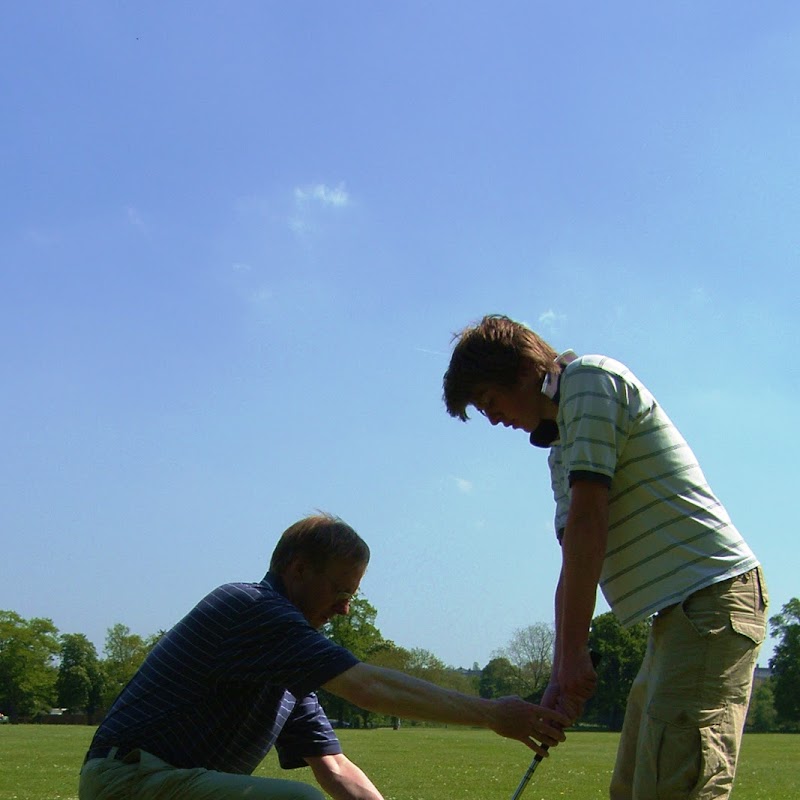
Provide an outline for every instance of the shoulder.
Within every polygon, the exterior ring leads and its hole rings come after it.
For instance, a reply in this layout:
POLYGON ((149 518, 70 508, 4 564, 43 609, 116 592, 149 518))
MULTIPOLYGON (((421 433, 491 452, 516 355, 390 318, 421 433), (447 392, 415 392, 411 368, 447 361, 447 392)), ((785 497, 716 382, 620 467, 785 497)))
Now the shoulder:
POLYGON ((578 358, 566 367, 563 376, 562 397, 570 399, 581 397, 589 400, 593 397, 598 400, 604 398, 624 403, 643 402, 647 405, 651 405, 653 400, 652 396, 645 386, 627 365, 615 359, 602 355, 586 355, 578 358))
POLYGON ((195 614, 223 617, 231 621, 278 620, 288 623, 293 621, 298 623, 303 620, 302 614, 286 597, 267 583, 228 583, 219 586, 209 593, 195 608, 195 614))
POLYGON ((600 380, 605 376, 627 379, 632 376, 630 369, 623 363, 608 356, 597 354, 581 355, 564 368, 564 380, 572 380, 576 378, 600 380))
POLYGON ((278 593, 267 584, 236 582, 219 585, 205 597, 203 601, 215 604, 248 605, 281 597, 278 593))

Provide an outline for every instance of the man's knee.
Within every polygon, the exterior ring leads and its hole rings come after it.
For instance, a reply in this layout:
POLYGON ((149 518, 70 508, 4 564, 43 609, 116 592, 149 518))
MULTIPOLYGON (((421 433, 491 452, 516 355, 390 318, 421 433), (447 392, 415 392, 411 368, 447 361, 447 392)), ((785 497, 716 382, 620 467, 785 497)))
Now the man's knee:
POLYGON ((292 796, 291 800, 326 800, 325 795, 318 789, 310 785, 301 783, 297 783, 296 786, 298 794, 292 796))
POLYGON ((271 779, 267 780, 259 779, 257 786, 252 786, 248 788, 245 796, 250 800, 326 800, 325 796, 318 788, 302 782, 271 779))

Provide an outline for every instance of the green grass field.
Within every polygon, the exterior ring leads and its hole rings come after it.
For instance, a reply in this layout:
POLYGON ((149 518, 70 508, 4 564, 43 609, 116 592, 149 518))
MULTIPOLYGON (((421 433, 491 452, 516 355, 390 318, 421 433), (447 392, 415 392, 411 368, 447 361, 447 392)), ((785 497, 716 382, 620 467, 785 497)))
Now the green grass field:
MULTIPOLYGON (((367 772, 388 800, 509 800, 529 762, 528 752, 520 745, 480 730, 403 727, 398 732, 389 729, 339 731, 346 754, 367 772)), ((0 800, 71 800, 77 797, 77 774, 94 729, 80 726, 7 726, 0 726, 0 800)), ((555 750, 537 771, 525 792, 524 800, 605 798, 618 737, 613 733, 572 733, 567 743, 555 750)), ((800 735, 746 734, 733 798, 737 800, 796 800, 800 795, 800 735)), ((258 775, 288 777, 313 782, 308 769, 282 773, 272 752, 257 770, 258 775)))

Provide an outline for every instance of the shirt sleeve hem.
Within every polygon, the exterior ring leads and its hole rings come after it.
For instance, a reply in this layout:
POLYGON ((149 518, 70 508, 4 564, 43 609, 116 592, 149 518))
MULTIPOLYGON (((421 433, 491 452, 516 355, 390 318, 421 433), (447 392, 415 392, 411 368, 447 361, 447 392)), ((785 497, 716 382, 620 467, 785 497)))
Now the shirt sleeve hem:
POLYGON ((602 473, 585 470, 577 470, 569 472, 569 484, 571 488, 577 481, 586 481, 600 483, 610 488, 612 482, 611 477, 602 473))

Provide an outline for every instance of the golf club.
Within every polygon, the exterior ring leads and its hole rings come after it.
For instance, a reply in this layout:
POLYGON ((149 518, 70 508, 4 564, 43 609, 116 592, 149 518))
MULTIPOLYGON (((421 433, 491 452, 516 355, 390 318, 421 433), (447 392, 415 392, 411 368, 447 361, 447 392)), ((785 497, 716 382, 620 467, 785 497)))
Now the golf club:
MULTIPOLYGON (((543 756, 537 754, 532 761, 511 798, 511 800, 518 800, 536 770, 543 759, 543 756)), ((592 651, 590 655, 593 667, 596 668, 600 660, 600 654, 596 652, 592 651)), ((543 744, 542 748, 547 750, 548 746, 543 744)))

